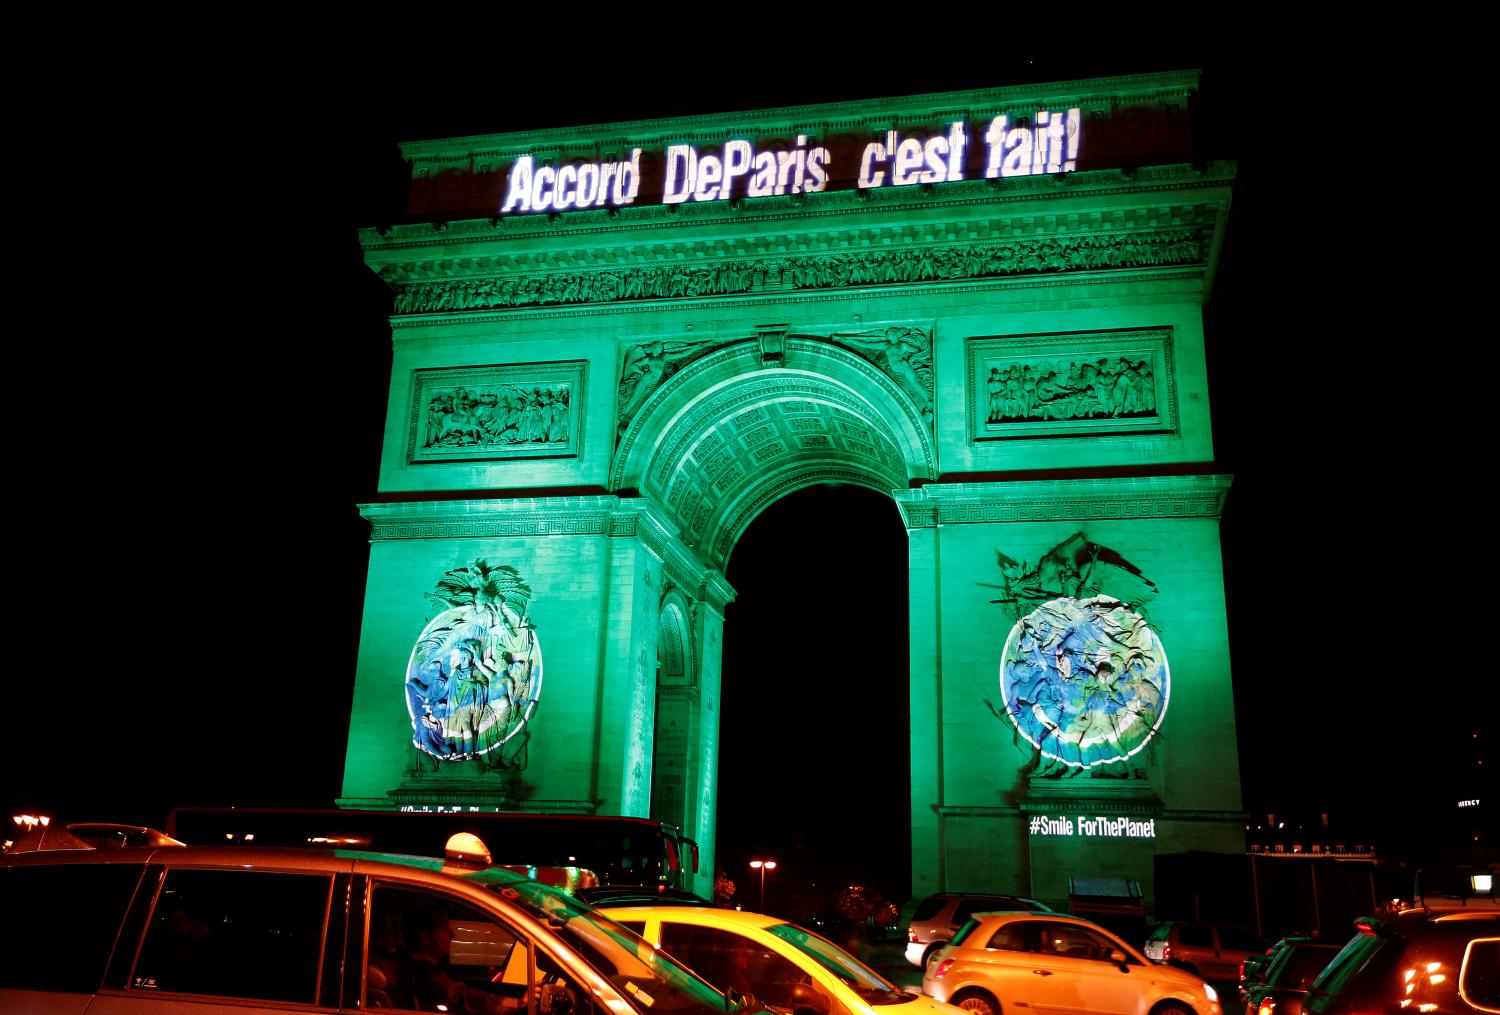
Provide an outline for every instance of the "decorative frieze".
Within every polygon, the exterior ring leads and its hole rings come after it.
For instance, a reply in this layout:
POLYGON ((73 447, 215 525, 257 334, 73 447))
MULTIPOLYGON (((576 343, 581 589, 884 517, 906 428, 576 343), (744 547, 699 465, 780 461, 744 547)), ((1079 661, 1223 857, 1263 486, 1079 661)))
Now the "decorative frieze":
POLYGON ((396 283, 395 313, 401 315, 553 305, 570 305, 791 292, 1075 272, 1197 264, 1205 260, 1207 226, 1026 236, 995 243, 966 243, 895 250, 857 249, 835 253, 779 258, 727 258, 709 264, 686 258, 674 264, 570 271, 500 273, 457 277, 428 282, 396 283))

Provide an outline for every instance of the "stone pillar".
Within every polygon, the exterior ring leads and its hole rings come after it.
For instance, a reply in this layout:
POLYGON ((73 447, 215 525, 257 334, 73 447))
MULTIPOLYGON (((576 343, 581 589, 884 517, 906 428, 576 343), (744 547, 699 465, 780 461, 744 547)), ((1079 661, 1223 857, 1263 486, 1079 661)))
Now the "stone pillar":
POLYGON ((896 497, 909 533, 909 690, 910 710, 912 894, 918 898, 944 889, 944 858, 939 811, 943 803, 941 714, 942 672, 939 536, 934 513, 928 504, 905 500, 896 497))

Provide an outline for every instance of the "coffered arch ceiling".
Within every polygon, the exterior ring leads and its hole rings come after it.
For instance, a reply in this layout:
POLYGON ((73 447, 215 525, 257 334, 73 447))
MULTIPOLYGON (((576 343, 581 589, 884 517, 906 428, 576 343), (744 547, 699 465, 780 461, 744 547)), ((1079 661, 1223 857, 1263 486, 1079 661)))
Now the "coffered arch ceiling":
POLYGON ((662 507, 678 527, 682 537, 711 566, 722 569, 738 537, 767 505, 795 490, 825 482, 850 483, 889 493, 938 474, 929 422, 895 382, 867 359, 822 339, 790 337, 779 363, 768 366, 755 339, 726 346, 694 361, 665 380, 629 422, 616 454, 610 482, 615 490, 634 490, 662 507))

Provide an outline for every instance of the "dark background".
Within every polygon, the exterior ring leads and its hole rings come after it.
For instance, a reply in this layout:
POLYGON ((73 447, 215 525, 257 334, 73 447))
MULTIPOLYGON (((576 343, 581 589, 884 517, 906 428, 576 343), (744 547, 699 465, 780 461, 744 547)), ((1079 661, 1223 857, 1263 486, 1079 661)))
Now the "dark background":
MULTIPOLYGON (((1361 37, 1214 29, 1168 40, 1152 25, 1029 34, 985 25, 927 45, 901 31, 738 26, 728 41, 639 36, 502 45, 496 25, 422 24, 378 31, 286 29, 248 59, 205 47, 180 60, 108 62, 83 99, 61 101, 45 116, 13 198, 13 387, 22 389, 11 478, 15 616, 3 790, 7 811, 161 824, 173 804, 328 805, 340 788, 368 546, 355 504, 373 500, 390 362, 389 295, 362 264, 355 228, 397 219, 405 196, 401 140, 1195 67, 1204 69, 1196 118, 1199 159, 1238 158, 1239 178, 1206 324, 1218 470, 1236 474, 1222 528, 1245 808, 1305 820, 1319 811, 1415 849, 1445 843, 1455 794, 1472 795, 1471 733, 1494 741, 1488 611, 1489 352, 1470 313, 1486 290, 1462 177, 1438 170, 1461 155, 1392 82, 1420 78, 1408 52, 1399 73, 1361 37), (1435 135, 1432 160, 1413 139, 1435 135)), ((902 894, 908 856, 904 535, 890 503, 847 488, 811 491, 773 506, 747 533, 728 570, 740 594, 726 628, 720 850, 726 866, 768 850, 804 863, 805 879, 850 874, 902 894)))

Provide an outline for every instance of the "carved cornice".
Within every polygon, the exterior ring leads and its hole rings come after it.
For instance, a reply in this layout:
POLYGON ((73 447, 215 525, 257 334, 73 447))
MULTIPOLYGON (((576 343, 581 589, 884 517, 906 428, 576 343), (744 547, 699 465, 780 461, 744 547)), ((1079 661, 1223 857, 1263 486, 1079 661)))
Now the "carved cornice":
MULTIPOLYGON (((698 229, 685 237, 684 219, 713 212, 714 206, 693 204, 640 210, 661 213, 673 235, 651 235, 649 223, 633 228, 611 226, 617 237, 597 235, 572 236, 555 227, 533 235, 513 235, 516 228, 486 219, 436 225, 425 223, 394 227, 384 234, 365 229, 361 235, 371 265, 391 284, 507 271, 534 272, 614 268, 669 259, 742 256, 775 256, 827 250, 829 231, 839 233, 844 247, 862 243, 879 248, 922 242, 993 241, 1065 232, 1124 230, 1194 225, 1211 228, 1228 195, 1211 199, 1191 192, 1174 201, 1120 202, 1115 193, 1079 193, 1077 188, 1034 178, 1019 178, 1038 188, 1036 198, 1072 198, 1086 213, 1037 206, 1029 215, 1017 208, 1002 214, 999 207, 1020 201, 1024 195, 1013 194, 1001 201, 992 185, 983 181, 954 184, 961 193, 946 197, 923 196, 917 207, 898 206, 910 196, 881 189, 862 199, 847 191, 802 196, 799 201, 825 197, 839 207, 814 209, 799 204, 783 215, 743 211, 706 237, 698 229), (782 229, 783 221, 801 228, 782 229)), ((792 198, 760 199, 781 202, 792 198)))
POLYGON ((1232 477, 1227 475, 1110 478, 1067 480, 1000 482, 979 484, 930 484, 916 490, 897 491, 894 495, 908 529, 938 525, 1067 520, 1082 521, 1101 519, 1219 517, 1232 477))
POLYGON ((661 561, 668 578, 691 597, 711 607, 721 618, 736 593, 719 572, 704 565, 684 543, 660 509, 645 499, 605 495, 586 497, 557 497, 360 504, 361 515, 371 524, 371 540, 531 537, 562 535, 602 535, 636 539, 661 561))
MULTIPOLYGON (((688 227, 714 227, 715 237, 736 232, 730 250, 766 252, 817 249, 818 235, 801 237, 780 227, 796 223, 818 230, 858 231, 873 243, 888 243, 933 230, 963 230, 944 238, 959 239, 1054 231, 1068 215, 1047 207, 1032 215, 1016 214, 1026 203, 1087 202, 1095 209, 1079 218, 1099 226, 1148 223, 1152 216, 1169 215, 1171 222, 1183 222, 1184 209, 1191 209, 1191 220, 1209 224, 1225 205, 1237 169, 1235 162, 1212 162, 1203 166, 1175 165, 1071 173, 1061 177, 1016 177, 1001 181, 971 180, 929 188, 912 187, 836 191, 762 198, 736 203, 715 202, 571 212, 555 217, 535 215, 410 223, 358 231, 367 260, 377 272, 395 282, 416 278, 421 271, 442 275, 499 270, 493 259, 517 257, 525 270, 562 270, 579 265, 606 266, 650 258, 682 241, 673 237, 688 227), (507 251, 519 241, 527 241, 523 250, 507 251), (1180 200, 1164 202, 1162 198, 1181 193, 1180 200), (911 225, 915 217, 938 220, 911 225), (999 209, 1016 211, 998 218, 999 209)), ((689 248, 710 238, 698 237, 686 244, 689 248)))
POLYGON ((371 525, 371 537, 374 541, 438 538, 484 538, 508 536, 540 536, 566 534, 603 534, 608 532, 612 513, 619 507, 619 497, 603 496, 375 503, 360 505, 361 514, 371 525))

